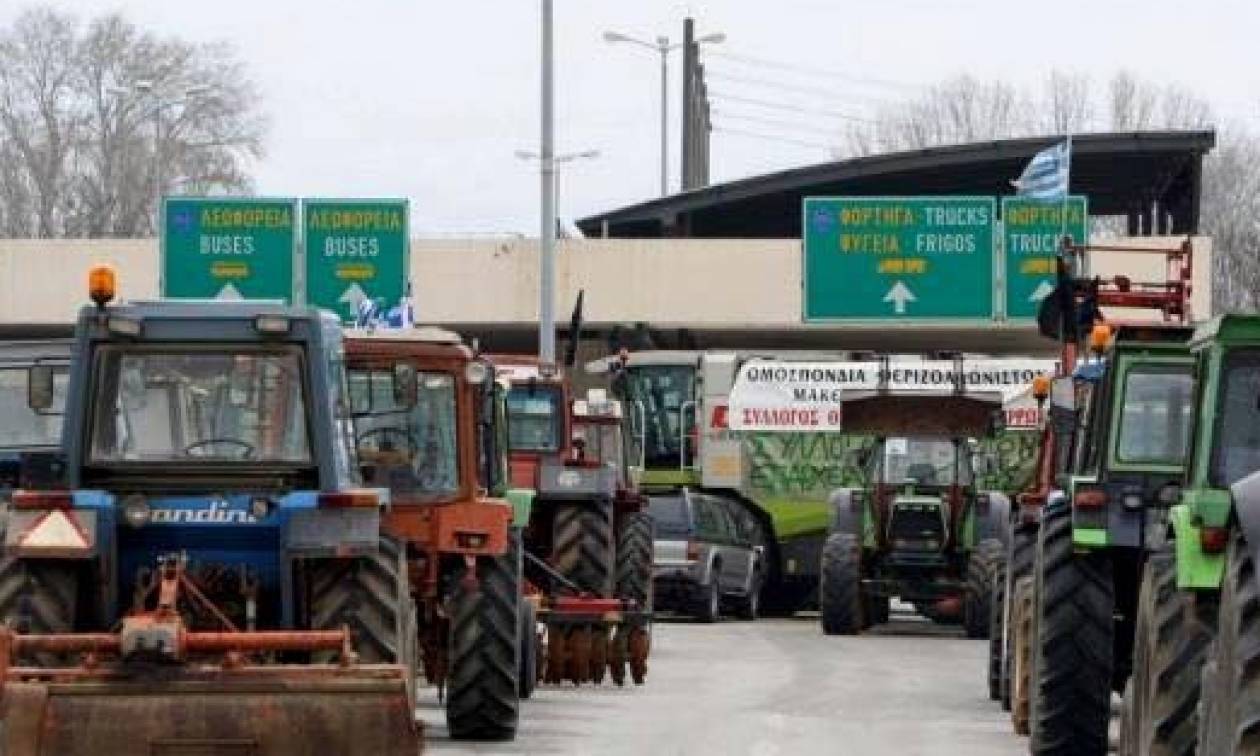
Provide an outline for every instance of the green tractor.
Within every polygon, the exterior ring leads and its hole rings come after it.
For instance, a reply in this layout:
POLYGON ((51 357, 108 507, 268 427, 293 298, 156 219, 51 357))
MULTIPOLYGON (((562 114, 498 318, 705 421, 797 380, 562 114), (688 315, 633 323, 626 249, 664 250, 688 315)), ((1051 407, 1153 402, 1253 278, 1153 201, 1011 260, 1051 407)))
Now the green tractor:
POLYGON ((1260 616, 1260 581, 1255 570, 1260 561, 1260 465, 1260 316, 1222 316, 1199 326, 1191 340, 1196 380, 1192 433, 1185 477, 1166 522, 1149 534, 1153 549, 1145 564, 1138 601, 1133 675, 1125 699, 1122 752, 1160 756, 1179 754, 1248 754, 1260 752, 1260 616))
MULTIPOLYGON (((1107 752, 1112 693, 1122 691, 1132 665, 1140 581, 1157 535, 1165 530, 1184 470, 1192 420, 1192 360, 1188 350, 1189 328, 1169 325, 1098 326, 1089 338, 1096 355, 1076 366, 1072 398, 1073 430, 1067 463, 1041 508, 1036 545, 1028 577, 1016 592, 1031 591, 1027 621, 1015 621, 1025 629, 1015 653, 1019 679, 1013 687, 1027 693, 1032 754, 1102 754, 1107 752)), ((1017 699, 1015 712, 1025 710, 1017 699)))
POLYGON ((960 392, 948 394, 901 394, 883 391, 860 394, 842 401, 845 432, 873 436, 877 442, 864 456, 865 483, 861 487, 840 489, 832 495, 833 523, 822 552, 820 602, 822 629, 828 635, 856 633, 888 620, 891 596, 913 603, 921 613, 936 621, 962 623, 969 637, 986 637, 990 620, 989 593, 1005 552, 1001 539, 1010 503, 1002 493, 977 491, 972 481, 985 464, 976 452, 976 440, 993 432, 1002 407, 1001 395, 960 392))

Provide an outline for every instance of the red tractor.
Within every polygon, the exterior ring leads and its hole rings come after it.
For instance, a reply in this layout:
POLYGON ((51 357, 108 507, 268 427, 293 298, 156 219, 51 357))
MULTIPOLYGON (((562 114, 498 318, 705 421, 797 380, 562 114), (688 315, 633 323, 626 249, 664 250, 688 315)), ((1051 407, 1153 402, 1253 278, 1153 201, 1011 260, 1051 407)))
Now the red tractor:
POLYGON ((560 373, 540 367, 533 358, 514 356, 493 357, 499 377, 511 384, 507 396, 509 467, 512 487, 535 491, 530 519, 523 532, 526 579, 545 629, 539 644, 540 674, 544 682, 600 683, 608 672, 617 684, 624 684, 627 666, 635 683, 642 684, 646 674, 651 604, 652 526, 634 482, 620 405, 597 394, 585 400, 573 400, 569 383, 560 373))

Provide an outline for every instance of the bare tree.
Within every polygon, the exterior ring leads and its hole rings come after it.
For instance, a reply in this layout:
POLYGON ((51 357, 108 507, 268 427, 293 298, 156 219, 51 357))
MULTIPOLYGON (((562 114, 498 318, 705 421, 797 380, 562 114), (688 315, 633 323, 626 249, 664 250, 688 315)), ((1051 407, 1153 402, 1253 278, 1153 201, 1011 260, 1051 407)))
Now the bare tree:
POLYGON ((1255 312, 1260 308, 1260 142, 1254 134, 1236 126, 1220 131, 1216 149, 1206 157, 1201 221, 1204 231, 1211 236, 1213 244, 1213 311, 1255 312))
POLYGON ((45 8, 22 13, 9 30, 0 30, 0 158, 16 158, 0 162, 0 236, 135 236, 155 231, 158 197, 174 189, 200 193, 240 193, 251 189, 246 165, 261 155, 265 123, 258 113, 258 96, 231 48, 221 44, 195 44, 145 33, 116 13, 97 18, 81 28, 75 18, 45 8))
POLYGON ((1034 117, 1039 123, 1041 133, 1062 134, 1079 133, 1092 129, 1094 112, 1089 78, 1082 74, 1073 74, 1053 70, 1046 81, 1042 103, 1034 117))

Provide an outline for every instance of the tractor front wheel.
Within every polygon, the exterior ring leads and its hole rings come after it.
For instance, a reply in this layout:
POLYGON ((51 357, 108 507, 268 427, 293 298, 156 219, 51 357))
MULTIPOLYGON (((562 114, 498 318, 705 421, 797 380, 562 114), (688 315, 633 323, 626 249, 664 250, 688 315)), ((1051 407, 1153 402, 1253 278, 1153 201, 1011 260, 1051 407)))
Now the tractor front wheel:
POLYGON ((510 552, 501 556, 481 556, 476 559, 475 570, 470 574, 466 566, 460 563, 453 576, 453 592, 448 600, 450 669, 446 702, 447 724, 452 739, 507 740, 514 737, 517 729, 520 692, 520 668, 518 656, 520 652, 521 551, 518 534, 513 533, 510 552))
POLYGON ((1200 706, 1199 741, 1201 754, 1260 754, 1260 642, 1260 613, 1254 610, 1260 603, 1260 579, 1245 538, 1236 531, 1229 546, 1218 611, 1217 634, 1202 678, 1203 696, 1200 706))
POLYGON ((832 533, 825 542, 822 555, 820 591, 820 604, 822 628, 825 635, 854 635, 860 632, 865 625, 861 580, 861 548, 856 535, 845 533, 832 533))
POLYGON ((994 579, 1001 567, 1003 559, 1003 544, 997 539, 987 539, 980 542, 970 555, 968 561, 964 602, 964 629, 967 637, 978 639, 986 638, 990 630, 992 597, 991 592, 994 579))
POLYGON ((1030 752, 1035 755, 1066 754, 1089 756, 1107 753, 1114 663, 1115 601, 1111 561, 1107 554, 1077 554, 1073 546, 1071 510, 1065 506, 1043 512, 1034 571, 1035 589, 1030 752))

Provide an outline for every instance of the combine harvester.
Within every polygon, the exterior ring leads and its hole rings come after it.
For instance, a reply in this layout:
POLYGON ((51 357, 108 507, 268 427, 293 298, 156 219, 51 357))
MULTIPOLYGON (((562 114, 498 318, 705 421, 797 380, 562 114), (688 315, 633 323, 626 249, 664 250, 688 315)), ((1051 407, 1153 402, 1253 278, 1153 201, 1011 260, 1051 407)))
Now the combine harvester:
MULTIPOLYGON (((358 486, 343 377, 340 323, 319 311, 258 302, 165 302, 110 305, 116 289, 112 269, 95 268, 88 286, 93 303, 78 318, 64 422, 65 488, 16 490, 0 570, 0 682, 3 686, 5 754, 84 754, 383 754, 414 756, 421 746, 414 714, 414 633, 407 571, 397 544, 380 532, 387 493, 358 486)), ((30 393, 35 410, 51 408, 55 378, 40 370, 30 393)))
POLYGON ((543 369, 531 358, 512 356, 494 357, 498 375, 511 386, 507 396, 510 477, 514 486, 536 494, 523 536, 529 589, 545 630, 537 655, 541 679, 548 683, 601 683, 609 673, 614 683, 623 685, 628 671, 635 684, 645 682, 650 647, 652 544, 652 524, 636 485, 620 404, 596 393, 583 400, 573 400, 568 380, 558 371, 543 369))

